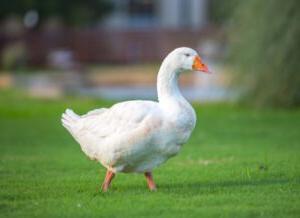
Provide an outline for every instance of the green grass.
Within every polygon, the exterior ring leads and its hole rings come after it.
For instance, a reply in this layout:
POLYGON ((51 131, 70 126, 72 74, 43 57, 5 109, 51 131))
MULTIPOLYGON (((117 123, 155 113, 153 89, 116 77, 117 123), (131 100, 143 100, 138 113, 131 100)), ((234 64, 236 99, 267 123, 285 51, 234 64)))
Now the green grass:
POLYGON ((154 171, 154 177, 159 189, 153 193, 148 191, 144 177, 138 174, 121 174, 117 175, 108 194, 98 191, 106 170, 101 165, 86 158, 81 151, 79 146, 63 128, 60 123, 60 115, 66 107, 71 107, 76 111, 82 113, 94 108, 111 105, 113 103, 83 98, 70 98, 56 101, 31 99, 11 91, 0 91, 0 217, 7 217, 164 217, 299 217, 300 213, 300 110, 258 110, 223 104, 195 105, 198 117, 197 126, 190 140, 182 149, 179 155, 154 171))

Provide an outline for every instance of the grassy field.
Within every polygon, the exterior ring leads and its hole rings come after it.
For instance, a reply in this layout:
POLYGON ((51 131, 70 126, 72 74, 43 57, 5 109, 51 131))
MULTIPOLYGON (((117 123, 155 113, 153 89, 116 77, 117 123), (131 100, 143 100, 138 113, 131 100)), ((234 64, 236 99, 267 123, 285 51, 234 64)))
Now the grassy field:
POLYGON ((148 192, 144 176, 136 174, 121 174, 116 177, 108 194, 98 191, 106 170, 101 165, 85 158, 78 145, 62 127, 60 123, 60 115, 66 107, 70 107, 80 114, 96 107, 110 106, 113 102, 100 101, 98 100, 69 98, 55 101, 30 99, 11 91, 0 91, 0 98, 0 213, 0 217, 198 217, 300 217, 300 110, 258 110, 223 104, 195 105, 198 117, 197 126, 191 138, 179 155, 154 171, 154 177, 158 186, 158 192, 148 192))

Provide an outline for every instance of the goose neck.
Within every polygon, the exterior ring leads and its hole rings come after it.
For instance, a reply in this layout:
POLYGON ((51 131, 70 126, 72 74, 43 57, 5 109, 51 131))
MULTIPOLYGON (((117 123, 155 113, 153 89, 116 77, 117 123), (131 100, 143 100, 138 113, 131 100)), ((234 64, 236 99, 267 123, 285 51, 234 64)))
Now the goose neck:
POLYGON ((162 102, 170 100, 175 100, 179 101, 181 100, 185 100, 182 95, 178 87, 178 78, 181 71, 180 69, 175 69, 177 68, 172 67, 172 65, 167 62, 163 62, 163 63, 159 71, 157 81, 158 101, 162 102))

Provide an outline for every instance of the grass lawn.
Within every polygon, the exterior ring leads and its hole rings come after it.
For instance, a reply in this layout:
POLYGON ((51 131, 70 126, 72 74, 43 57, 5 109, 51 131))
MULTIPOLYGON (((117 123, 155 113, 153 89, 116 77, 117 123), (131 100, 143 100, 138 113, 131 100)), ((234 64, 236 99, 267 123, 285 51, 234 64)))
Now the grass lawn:
POLYGON ((81 98, 69 98, 55 101, 30 99, 12 91, 0 91, 0 100, 0 217, 151 217, 300 217, 300 110, 258 110, 223 104, 195 105, 198 117, 197 126, 191 138, 178 155, 154 171, 154 177, 159 189, 153 193, 148 191, 144 177, 138 174, 121 174, 117 175, 108 194, 99 191, 105 171, 101 165, 86 158, 78 145, 60 123, 60 116, 66 107, 72 107, 76 112, 83 113, 97 107, 110 106, 112 102, 81 98))

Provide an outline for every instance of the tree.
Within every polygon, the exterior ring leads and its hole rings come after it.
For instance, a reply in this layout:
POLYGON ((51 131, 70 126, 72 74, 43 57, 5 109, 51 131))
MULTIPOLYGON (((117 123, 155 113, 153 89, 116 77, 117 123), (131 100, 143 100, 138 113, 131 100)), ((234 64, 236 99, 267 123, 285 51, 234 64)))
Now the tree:
POLYGON ((300 27, 299 23, 300 19, 300 1, 296 0, 283 1, 277 0, 249 0, 247 1, 237 1, 235 12, 232 18, 231 43, 231 58, 232 62, 236 68, 238 83, 244 92, 243 98, 257 105, 262 106, 266 105, 271 106, 282 106, 287 107, 300 105, 300 27))
POLYGON ((0 6, 0 19, 2 19, 9 15, 19 15, 24 16, 25 13, 30 10, 34 10, 38 12, 41 21, 42 21, 49 17, 53 16, 61 18, 64 22, 70 25, 87 25, 97 21, 103 17, 106 14, 111 11, 112 7, 112 3, 108 0, 49 0, 9 0, 5 1, 1 1, 0 6))

